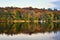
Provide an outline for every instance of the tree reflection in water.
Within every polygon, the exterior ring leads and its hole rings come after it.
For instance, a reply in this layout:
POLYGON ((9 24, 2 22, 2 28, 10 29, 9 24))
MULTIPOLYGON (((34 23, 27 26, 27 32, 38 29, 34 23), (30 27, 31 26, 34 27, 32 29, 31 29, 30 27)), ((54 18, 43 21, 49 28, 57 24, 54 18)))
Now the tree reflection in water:
POLYGON ((53 31, 54 32, 60 31, 60 23, 54 22, 55 23, 51 22, 42 23, 38 23, 30 22, 31 23, 27 22, 21 22, 23 23, 18 22, 16 23, 0 23, 0 34, 3 34, 4 33, 8 35, 19 34, 21 33, 30 34, 30 35, 34 33, 42 33, 49 32, 49 33, 53 31))

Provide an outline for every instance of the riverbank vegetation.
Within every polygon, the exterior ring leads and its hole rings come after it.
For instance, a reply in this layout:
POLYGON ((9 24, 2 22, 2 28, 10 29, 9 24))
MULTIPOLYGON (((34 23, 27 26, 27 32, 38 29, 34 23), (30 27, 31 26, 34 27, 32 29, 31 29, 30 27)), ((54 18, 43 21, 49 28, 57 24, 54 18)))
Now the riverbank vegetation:
POLYGON ((35 21, 39 22, 40 20, 47 21, 56 21, 54 20, 59 21, 60 19, 60 10, 55 9, 53 10, 49 8, 47 9, 43 9, 45 8, 41 9, 29 7, 24 8, 12 7, 4 7, 6 8, 0 7, 0 22, 19 22, 17 21, 24 22, 31 22, 35 21))

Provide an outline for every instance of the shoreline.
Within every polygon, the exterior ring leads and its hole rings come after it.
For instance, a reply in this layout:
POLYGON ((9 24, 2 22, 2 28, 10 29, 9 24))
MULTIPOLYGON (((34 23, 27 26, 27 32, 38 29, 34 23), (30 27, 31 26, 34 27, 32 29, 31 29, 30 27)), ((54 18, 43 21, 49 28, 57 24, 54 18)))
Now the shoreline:
MULTIPOLYGON (((49 22, 47 21, 40 21, 36 20, 32 21, 28 20, 27 21, 23 20, 15 20, 13 21, 0 21, 1 22, 49 22)), ((60 22, 60 20, 53 20, 55 21, 51 21, 54 22, 60 22)))

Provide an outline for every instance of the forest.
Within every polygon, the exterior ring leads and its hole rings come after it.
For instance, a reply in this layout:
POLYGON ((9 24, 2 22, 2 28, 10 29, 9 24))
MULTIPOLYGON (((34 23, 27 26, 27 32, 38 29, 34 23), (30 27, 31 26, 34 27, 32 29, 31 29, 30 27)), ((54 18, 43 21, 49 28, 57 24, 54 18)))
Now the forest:
POLYGON ((60 10, 55 9, 53 10, 50 8, 47 9, 43 8, 41 9, 29 7, 22 8, 14 7, 4 7, 6 8, 0 7, 0 22, 20 22, 18 21, 23 22, 32 22, 37 21, 37 22, 41 20, 46 21, 58 21, 59 23, 60 19, 60 10))

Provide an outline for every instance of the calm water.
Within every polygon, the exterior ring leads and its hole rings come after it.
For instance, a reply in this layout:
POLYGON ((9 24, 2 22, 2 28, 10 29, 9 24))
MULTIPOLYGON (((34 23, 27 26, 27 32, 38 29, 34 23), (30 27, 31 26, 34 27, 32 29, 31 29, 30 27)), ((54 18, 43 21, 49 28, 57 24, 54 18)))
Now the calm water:
POLYGON ((58 22, 54 23, 50 22, 42 23, 36 23, 30 22, 32 23, 23 22, 25 23, 0 23, 0 40, 60 40, 60 23, 56 23, 58 22))

